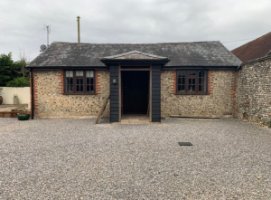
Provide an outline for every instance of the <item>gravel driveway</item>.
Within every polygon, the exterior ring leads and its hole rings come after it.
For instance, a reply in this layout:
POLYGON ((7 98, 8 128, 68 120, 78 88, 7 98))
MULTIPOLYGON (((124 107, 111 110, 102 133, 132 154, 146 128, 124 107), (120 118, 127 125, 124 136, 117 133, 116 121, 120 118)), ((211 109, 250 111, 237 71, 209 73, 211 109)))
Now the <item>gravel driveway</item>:
POLYGON ((209 120, 175 119, 167 120, 160 124, 138 125, 103 124, 95 126, 91 120, 39 120, 20 122, 14 119, 0 119, 0 199, 155 199, 267 199, 271 199, 271 129, 263 128, 233 119, 221 120, 209 120), (194 146, 186 147, 180 147, 177 142, 191 142, 194 146))

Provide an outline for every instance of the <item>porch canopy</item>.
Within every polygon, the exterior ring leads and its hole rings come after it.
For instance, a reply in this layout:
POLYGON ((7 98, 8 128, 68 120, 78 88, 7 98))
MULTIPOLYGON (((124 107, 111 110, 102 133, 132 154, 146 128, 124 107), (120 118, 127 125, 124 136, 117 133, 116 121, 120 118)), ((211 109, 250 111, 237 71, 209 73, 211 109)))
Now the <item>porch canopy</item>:
POLYGON ((122 95, 122 85, 121 81, 122 77, 122 73, 121 72, 123 67, 132 67, 135 71, 135 67, 138 70, 143 67, 149 70, 149 83, 145 86, 149 88, 149 96, 148 100, 149 114, 150 121, 155 122, 160 122, 161 118, 161 82, 160 78, 161 68, 170 60, 166 57, 142 52, 134 50, 124 53, 105 57, 101 59, 104 64, 109 67, 110 75, 110 122, 117 122, 121 120, 122 110, 122 95))
POLYGON ((166 57, 160 56, 152 54, 142 52, 134 50, 135 51, 131 51, 124 53, 111 56, 108 56, 101 59, 101 60, 104 64, 108 66, 109 65, 147 65, 164 65, 170 60, 166 57))

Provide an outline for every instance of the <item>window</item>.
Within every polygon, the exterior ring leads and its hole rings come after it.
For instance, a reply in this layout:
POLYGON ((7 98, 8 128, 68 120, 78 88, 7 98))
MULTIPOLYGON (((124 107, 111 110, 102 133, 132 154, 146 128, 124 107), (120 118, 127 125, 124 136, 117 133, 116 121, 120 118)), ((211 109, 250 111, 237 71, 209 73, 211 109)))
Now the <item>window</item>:
POLYGON ((177 81, 176 79, 177 85, 176 89, 177 94, 195 95, 200 94, 207 94, 207 71, 205 70, 178 70, 177 73, 177 81))
POLYGON ((92 71, 86 71, 86 91, 89 92, 94 91, 94 72, 92 71))
POLYGON ((95 90, 94 82, 95 84, 94 77, 94 71, 92 70, 69 70, 65 71, 65 93, 68 94, 94 94, 95 90))

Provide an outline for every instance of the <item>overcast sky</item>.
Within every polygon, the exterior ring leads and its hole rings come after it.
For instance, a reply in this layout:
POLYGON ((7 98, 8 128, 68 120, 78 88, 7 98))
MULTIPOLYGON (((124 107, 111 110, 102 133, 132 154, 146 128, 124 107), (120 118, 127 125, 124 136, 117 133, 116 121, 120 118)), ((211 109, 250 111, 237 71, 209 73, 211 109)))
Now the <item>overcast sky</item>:
POLYGON ((81 41, 91 43, 138 43, 198 41, 213 40, 219 40, 230 50, 266 33, 271 31, 271 0, 64 0, 0 0, 0 54, 5 53, 12 52, 14 59, 18 59, 23 56, 30 60, 39 54, 39 48, 41 44, 46 44, 46 32, 45 25, 51 25, 50 41, 57 41, 76 42, 77 38, 76 20, 76 16, 81 15, 81 41))

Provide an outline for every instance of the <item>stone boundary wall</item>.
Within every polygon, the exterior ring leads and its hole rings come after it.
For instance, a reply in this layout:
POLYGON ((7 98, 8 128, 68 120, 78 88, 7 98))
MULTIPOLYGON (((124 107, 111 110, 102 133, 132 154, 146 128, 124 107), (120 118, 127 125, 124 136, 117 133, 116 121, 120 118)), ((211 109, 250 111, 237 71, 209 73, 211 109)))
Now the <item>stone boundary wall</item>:
MULTIPOLYGON (((92 95, 64 95, 64 70, 38 70, 40 71, 33 70, 34 98, 34 106, 35 118, 87 118, 96 117, 101 109, 102 106, 109 93, 109 71, 95 71, 96 89, 96 94, 92 95)), ((109 109, 107 108, 105 116, 109 116, 109 109)))
POLYGON ((161 103, 162 117, 168 117, 174 115, 190 117, 221 117, 227 115, 232 115, 234 114, 236 86, 236 71, 232 70, 208 70, 208 95, 180 95, 176 94, 176 70, 171 71, 163 71, 161 75, 161 103))
POLYGON ((247 64, 244 64, 239 72, 238 76, 237 95, 237 116, 242 119, 246 119, 251 121, 258 122, 271 126, 271 56, 257 60, 247 64))

